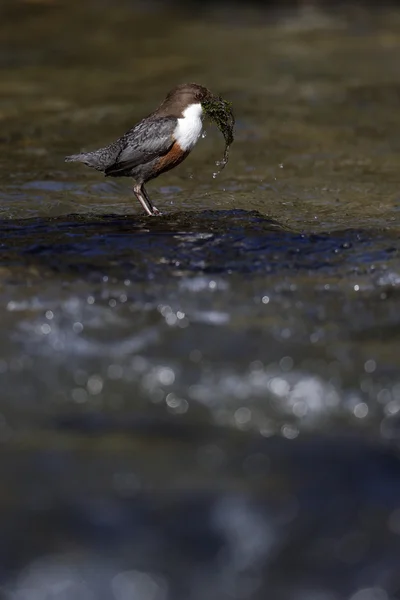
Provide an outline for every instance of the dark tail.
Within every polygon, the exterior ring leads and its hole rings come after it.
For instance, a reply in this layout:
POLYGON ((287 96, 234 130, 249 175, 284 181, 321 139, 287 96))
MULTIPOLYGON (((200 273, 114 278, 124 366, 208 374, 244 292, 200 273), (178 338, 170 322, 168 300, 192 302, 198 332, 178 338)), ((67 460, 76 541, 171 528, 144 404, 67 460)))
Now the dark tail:
POLYGON ((76 154, 68 156, 65 157, 65 162, 80 162, 88 164, 88 160, 89 158, 88 154, 82 153, 78 154, 76 154))
POLYGON ((65 157, 65 162, 80 162, 84 164, 89 167, 93 168, 99 171, 104 171, 108 165, 110 159, 109 154, 102 149, 96 151, 87 153, 81 153, 72 155, 65 157))

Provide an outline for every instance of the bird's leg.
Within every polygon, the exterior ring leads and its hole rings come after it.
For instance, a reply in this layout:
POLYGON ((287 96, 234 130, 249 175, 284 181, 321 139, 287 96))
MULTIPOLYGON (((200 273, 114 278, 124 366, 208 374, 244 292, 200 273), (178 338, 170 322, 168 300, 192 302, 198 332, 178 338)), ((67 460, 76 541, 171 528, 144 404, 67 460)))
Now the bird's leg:
POLYGON ((152 214, 155 216, 161 215, 162 214, 152 203, 145 188, 144 184, 142 184, 141 189, 144 196, 149 206, 150 206, 152 210, 152 214))
POLYGON ((148 216, 154 216, 153 208, 151 204, 146 197, 142 184, 135 184, 133 188, 134 193, 136 197, 141 204, 148 216))

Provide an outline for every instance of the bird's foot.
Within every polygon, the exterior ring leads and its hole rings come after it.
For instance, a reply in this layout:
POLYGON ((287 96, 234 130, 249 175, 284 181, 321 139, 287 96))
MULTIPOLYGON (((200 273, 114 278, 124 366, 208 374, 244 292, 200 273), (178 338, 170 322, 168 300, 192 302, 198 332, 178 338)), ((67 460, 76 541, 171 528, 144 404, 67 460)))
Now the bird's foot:
POLYGON ((154 205, 152 208, 152 216, 161 216, 162 214, 162 212, 158 210, 154 205))

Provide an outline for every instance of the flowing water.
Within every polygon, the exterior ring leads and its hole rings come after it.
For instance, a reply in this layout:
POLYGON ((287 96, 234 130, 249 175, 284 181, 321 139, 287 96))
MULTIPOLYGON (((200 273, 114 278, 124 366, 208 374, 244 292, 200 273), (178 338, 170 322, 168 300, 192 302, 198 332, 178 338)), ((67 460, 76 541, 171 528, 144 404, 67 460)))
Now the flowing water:
POLYGON ((225 6, 204 12, 154 3, 30 1, 2 2, 0 25, 0 322, 0 477, 0 596, 8 600, 259 600, 388 600, 400 598, 400 464, 398 459, 400 399, 400 13, 392 9, 369 12, 355 8, 327 14, 306 6, 302 10, 274 12, 225 6), (164 216, 146 219, 126 180, 110 180, 82 166, 63 163, 64 155, 109 143, 157 106, 170 88, 182 81, 198 81, 233 102, 237 125, 229 163, 217 178, 212 178, 225 142, 213 126, 185 163, 150 184, 149 193, 164 216))

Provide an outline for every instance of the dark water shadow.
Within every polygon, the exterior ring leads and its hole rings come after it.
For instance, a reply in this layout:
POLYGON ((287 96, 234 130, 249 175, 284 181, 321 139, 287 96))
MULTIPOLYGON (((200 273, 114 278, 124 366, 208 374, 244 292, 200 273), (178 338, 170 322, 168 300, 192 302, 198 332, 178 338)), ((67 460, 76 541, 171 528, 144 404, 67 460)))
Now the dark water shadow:
POLYGON ((143 217, 107 215, 99 216, 74 214, 56 218, 40 218, 17 220, 4 220, 0 222, 1 247, 0 254, 2 266, 35 265, 43 272, 77 273, 90 277, 110 275, 116 278, 129 278, 133 280, 143 280, 201 272, 257 274, 285 271, 337 269, 344 265, 360 265, 386 259, 398 252, 399 244, 396 238, 391 239, 389 232, 348 230, 316 234, 296 232, 256 211, 235 210, 227 211, 208 210, 199 212, 182 212, 155 219, 143 217))
POLYGON ((151 454, 141 470, 137 453, 97 451, 93 456, 67 450, 47 451, 20 450, 0 459, 3 484, 7 491, 0 520, 0 581, 4 582, 14 572, 40 556, 36 579, 30 581, 31 586, 54 574, 52 554, 61 566, 65 560, 71 577, 79 563, 78 574, 97 598, 110 598, 109 583, 122 570, 156 573, 168 582, 169 598, 229 599, 231 589, 246 588, 250 580, 258 584, 241 597, 254 600, 270 597, 286 599, 298 598, 299 590, 315 589, 326 594, 319 597, 348 598, 355 589, 376 584, 377 578, 387 590, 397 589, 400 542, 393 517, 400 503, 400 463, 396 452, 382 444, 369 444, 358 438, 330 439, 312 436, 293 441, 278 438, 264 439, 246 435, 223 436, 216 430, 204 440, 223 460, 199 464, 197 446, 187 439, 176 439, 163 451, 182 454, 182 479, 170 473, 151 482, 151 454), (117 473, 136 473, 138 485, 134 490, 108 486, 117 473), (196 469, 198 484, 195 490, 184 484, 191 469, 196 469), (15 468, 21 476, 16 487, 15 468), (73 547, 76 555, 65 555, 73 547))

